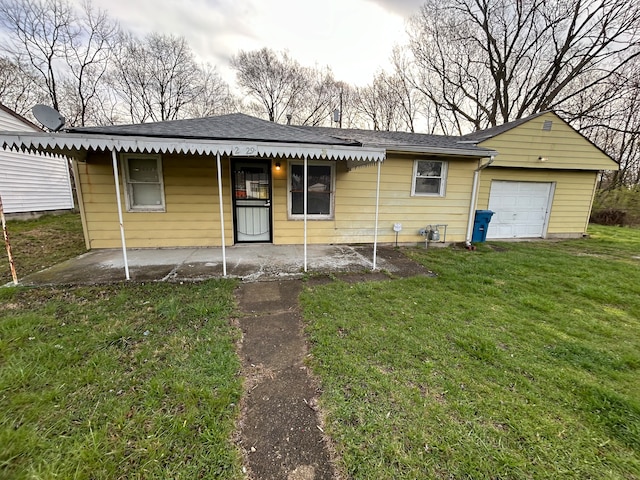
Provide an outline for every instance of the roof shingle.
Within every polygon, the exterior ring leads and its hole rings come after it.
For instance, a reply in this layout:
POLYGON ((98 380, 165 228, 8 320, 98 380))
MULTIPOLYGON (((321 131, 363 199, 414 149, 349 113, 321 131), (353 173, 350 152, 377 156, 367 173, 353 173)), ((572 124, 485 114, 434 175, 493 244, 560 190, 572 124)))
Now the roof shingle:
POLYGON ((128 136, 141 136, 152 137, 248 141, 341 145, 356 145, 358 143, 350 142, 316 132, 309 131, 305 132, 290 126, 275 123, 238 113, 218 116, 138 124, 72 128, 67 131, 71 133, 100 134, 128 136))

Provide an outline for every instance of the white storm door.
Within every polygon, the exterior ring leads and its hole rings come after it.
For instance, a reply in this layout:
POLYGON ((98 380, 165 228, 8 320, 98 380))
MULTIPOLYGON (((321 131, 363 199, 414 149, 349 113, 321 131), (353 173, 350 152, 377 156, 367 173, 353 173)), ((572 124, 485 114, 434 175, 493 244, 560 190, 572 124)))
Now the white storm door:
POLYGON ((234 218, 235 242, 272 242, 271 221, 271 186, 270 161, 254 161, 236 161, 233 165, 234 218))

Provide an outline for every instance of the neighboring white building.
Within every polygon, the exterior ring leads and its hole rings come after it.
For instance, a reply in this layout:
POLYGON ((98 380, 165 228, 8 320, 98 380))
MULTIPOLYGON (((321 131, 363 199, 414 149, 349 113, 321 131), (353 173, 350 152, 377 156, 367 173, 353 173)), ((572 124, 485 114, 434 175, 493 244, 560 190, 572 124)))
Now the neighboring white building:
MULTIPOLYGON (((73 209, 74 205, 68 159, 62 156, 36 153, 30 153, 0 148, 0 193, 5 214, 19 214, 73 209)), ((42 129, 2 104, 0 104, 0 132, 40 132, 42 129)))

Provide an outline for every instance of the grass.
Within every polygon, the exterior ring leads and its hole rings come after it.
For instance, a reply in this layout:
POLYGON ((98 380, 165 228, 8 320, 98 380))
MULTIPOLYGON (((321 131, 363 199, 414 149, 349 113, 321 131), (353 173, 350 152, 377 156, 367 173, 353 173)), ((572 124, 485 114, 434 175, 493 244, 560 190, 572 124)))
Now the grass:
MULTIPOLYGON (((83 236, 80 215, 71 213, 56 216, 46 215, 37 219, 27 220, 13 220, 7 221, 7 228, 9 235, 18 278, 54 265, 69 258, 82 254, 86 251, 83 236)), ((12 281, 12 278, 5 246, 0 235, 0 240, 2 244, 0 248, 0 286, 12 281)))
POLYGON ((595 226, 589 239, 558 242, 490 243, 473 252, 460 249, 409 249, 408 254, 439 275, 435 278, 419 278, 348 285, 340 281, 306 290, 301 297, 312 347, 312 365, 323 384, 322 406, 327 410, 327 431, 335 440, 344 472, 352 479, 439 478, 537 478, 640 478, 640 230, 595 226))
POLYGON ((235 347, 238 332, 229 326, 228 319, 233 309, 232 281, 209 281, 197 284, 133 284, 74 288, 0 288, 0 477, 13 479, 54 478, 76 479, 211 478, 233 479, 242 477, 240 456, 231 439, 242 389, 235 347))

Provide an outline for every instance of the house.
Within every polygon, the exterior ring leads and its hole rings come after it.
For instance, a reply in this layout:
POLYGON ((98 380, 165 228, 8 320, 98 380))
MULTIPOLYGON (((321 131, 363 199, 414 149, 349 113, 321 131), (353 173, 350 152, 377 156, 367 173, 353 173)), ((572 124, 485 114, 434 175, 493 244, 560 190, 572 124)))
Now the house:
MULTIPOLYGON (((26 214, 74 209, 74 204, 68 159, 61 156, 21 151, 2 148, 0 152, 0 196, 2 200, 4 212, 16 216, 21 216, 26 214)), ((0 104, 0 131, 31 132, 43 132, 40 128, 4 105, 0 104)))
POLYGON ((394 242, 415 243, 425 241, 422 233, 427 225, 439 226, 442 242, 470 242, 475 209, 492 209, 497 213, 489 231, 490 238, 536 237, 581 237, 586 230, 598 172, 618 168, 616 163, 552 112, 547 112, 463 137, 282 125, 241 114, 153 123, 70 129, 58 134, 21 134, 0 136, 7 145, 32 147, 74 157, 78 194, 87 248, 225 246, 253 242, 281 244, 329 244, 394 242))

